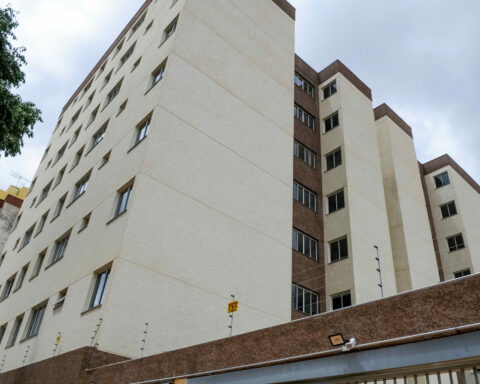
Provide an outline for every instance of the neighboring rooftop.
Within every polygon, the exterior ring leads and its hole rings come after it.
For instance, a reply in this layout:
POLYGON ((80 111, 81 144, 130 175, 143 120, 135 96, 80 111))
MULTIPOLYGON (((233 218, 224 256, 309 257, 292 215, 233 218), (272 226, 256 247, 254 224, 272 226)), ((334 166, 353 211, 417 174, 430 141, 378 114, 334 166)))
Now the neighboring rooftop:
POLYGON ((0 208, 6 202, 10 204, 14 205, 20 208, 27 194, 29 189, 26 187, 18 187, 10 185, 6 191, 0 189, 0 208))

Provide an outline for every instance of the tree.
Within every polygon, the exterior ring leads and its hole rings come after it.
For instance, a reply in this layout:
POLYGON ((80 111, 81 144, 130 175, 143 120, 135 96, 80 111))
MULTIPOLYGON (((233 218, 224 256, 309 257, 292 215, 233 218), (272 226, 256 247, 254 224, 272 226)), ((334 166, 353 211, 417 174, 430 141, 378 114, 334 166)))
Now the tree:
POLYGON ((11 92, 11 88, 17 88, 25 82, 25 75, 22 70, 22 66, 27 63, 23 54, 25 51, 25 47, 14 47, 11 42, 17 40, 13 31, 18 25, 16 18, 16 13, 9 5, 4 9, 0 8, 0 154, 3 152, 5 156, 14 156, 21 153, 21 148, 24 145, 23 136, 33 137, 33 127, 37 121, 42 121, 41 116, 41 111, 31 102, 24 102, 21 97, 11 92))

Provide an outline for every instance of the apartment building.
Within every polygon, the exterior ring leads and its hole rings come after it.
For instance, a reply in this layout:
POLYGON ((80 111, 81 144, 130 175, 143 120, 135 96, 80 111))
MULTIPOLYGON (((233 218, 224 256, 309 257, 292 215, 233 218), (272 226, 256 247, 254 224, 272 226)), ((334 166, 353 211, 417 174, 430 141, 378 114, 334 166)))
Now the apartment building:
MULTIPOLYGON (((6 191, 0 189, 0 254, 1 254, 9 234, 13 227, 14 223, 25 197, 28 192, 28 188, 24 187, 17 187, 10 185, 6 191)), ((3 260, 3 253, 0 257, 0 267, 3 260)))
POLYGON ((448 156, 422 165, 417 162, 411 127, 386 104, 373 108, 371 89, 338 60, 319 72, 294 54, 294 9, 283 0, 202 0, 147 0, 64 107, 17 222, 7 242, 0 272, 0 349, 5 348, 5 370, 89 345, 123 356, 137 357, 222 338, 230 333, 226 308, 232 294, 240 305, 234 316, 233 334, 243 333, 421 288, 478 271, 480 261, 475 238, 479 226, 474 213, 480 187, 448 156))
POLYGON ((226 310, 232 294, 240 301, 241 310, 235 314, 234 335, 286 322, 291 319, 291 261, 293 130, 294 21, 286 6, 270 0, 248 0, 221 2, 213 0, 148 0, 64 107, 39 167, 13 232, 6 243, 5 259, 0 269, 0 348, 5 351, 5 370, 92 344, 124 356, 136 357, 228 336, 230 320, 226 310))

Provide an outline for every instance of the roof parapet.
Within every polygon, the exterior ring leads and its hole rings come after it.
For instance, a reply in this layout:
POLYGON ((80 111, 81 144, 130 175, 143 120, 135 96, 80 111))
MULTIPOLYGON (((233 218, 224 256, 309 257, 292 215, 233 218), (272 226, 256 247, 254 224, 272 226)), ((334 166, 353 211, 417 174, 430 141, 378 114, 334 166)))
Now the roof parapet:
POLYGON ((413 139, 412 128, 395 112, 385 103, 384 103, 374 108, 374 114, 375 120, 378 120, 386 115, 388 117, 400 128, 409 136, 413 139))

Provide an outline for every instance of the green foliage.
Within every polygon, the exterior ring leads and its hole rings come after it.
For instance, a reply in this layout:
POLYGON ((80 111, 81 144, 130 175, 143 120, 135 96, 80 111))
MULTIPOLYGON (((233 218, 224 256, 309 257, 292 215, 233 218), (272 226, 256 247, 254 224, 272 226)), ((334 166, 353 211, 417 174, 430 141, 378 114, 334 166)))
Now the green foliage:
POLYGON ((0 153, 3 152, 5 156, 14 156, 21 153, 21 148, 24 144, 23 139, 24 136, 33 137, 33 126, 38 121, 42 121, 41 116, 41 112, 32 102, 23 102, 19 95, 14 94, 10 91, 12 87, 17 88, 25 82, 25 75, 22 70, 22 66, 26 64, 26 60, 22 53, 26 52, 24 47, 14 47, 12 41, 16 41, 16 37, 13 31, 18 25, 15 15, 15 11, 8 6, 4 9, 0 8, 0 153))

